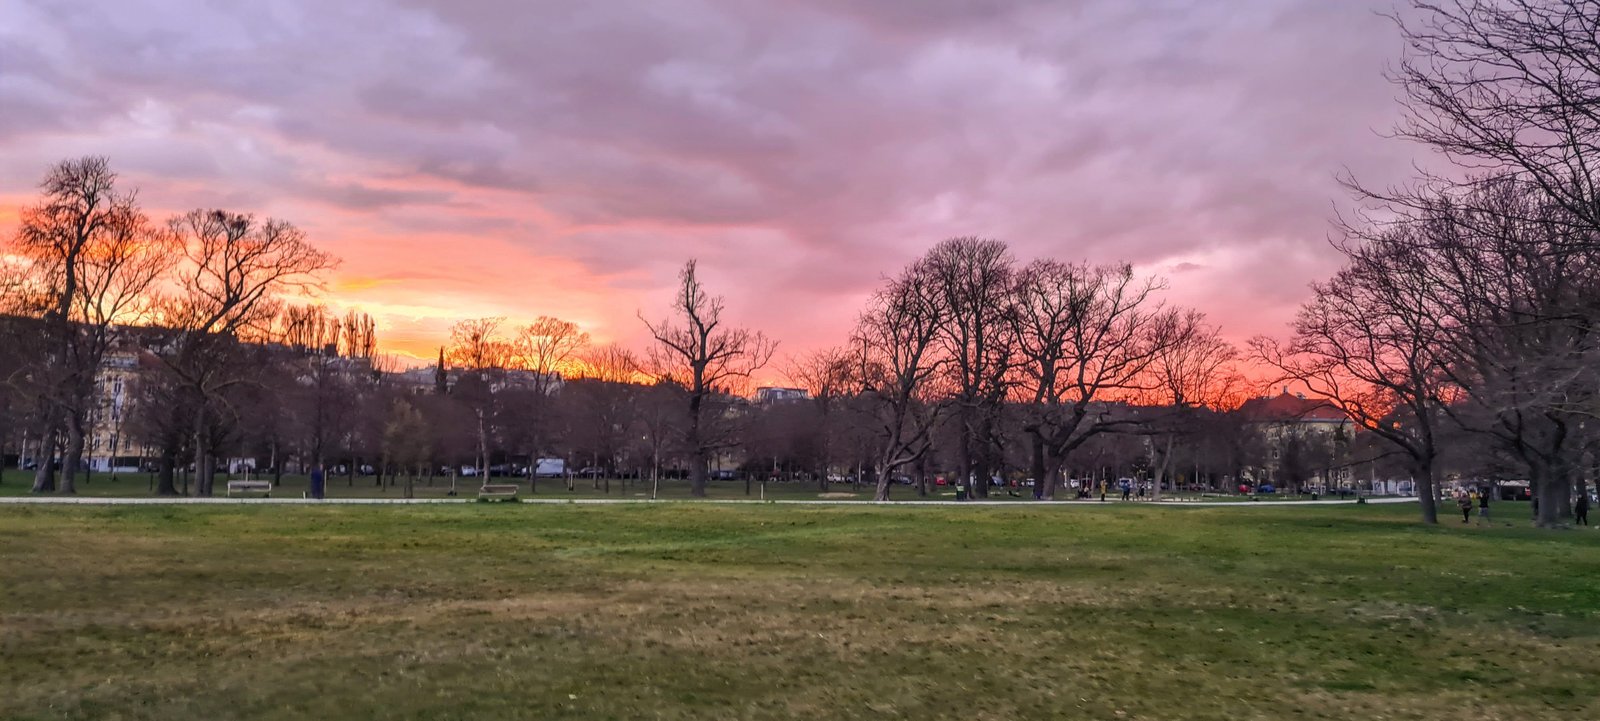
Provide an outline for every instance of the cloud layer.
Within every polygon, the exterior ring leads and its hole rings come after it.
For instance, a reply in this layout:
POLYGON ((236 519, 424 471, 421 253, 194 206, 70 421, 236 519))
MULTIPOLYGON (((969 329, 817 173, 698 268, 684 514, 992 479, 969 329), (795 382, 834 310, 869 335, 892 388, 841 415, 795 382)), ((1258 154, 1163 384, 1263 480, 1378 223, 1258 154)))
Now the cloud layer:
POLYGON ((277 0, 269 2, 15 0, 0 6, 0 227, 10 223, 47 165, 63 157, 105 153, 158 213, 212 205, 294 220, 345 261, 328 288, 333 301, 373 311, 391 348, 427 357, 453 318, 484 315, 568 317, 609 340, 639 341, 638 311, 659 316, 678 268, 691 256, 740 321, 768 330, 792 351, 841 341, 871 286, 943 237, 973 234, 1007 239, 1021 257, 1132 261, 1169 279, 1171 299, 1207 310, 1235 337, 1280 330, 1311 281, 1330 272, 1329 219, 1344 199, 1335 176, 1346 169, 1371 182, 1408 177, 1415 149, 1380 136, 1398 113, 1381 71, 1402 49, 1381 0, 1240 0, 1233 2, 1082 0, 828 0, 593 2, 586 0, 277 0))

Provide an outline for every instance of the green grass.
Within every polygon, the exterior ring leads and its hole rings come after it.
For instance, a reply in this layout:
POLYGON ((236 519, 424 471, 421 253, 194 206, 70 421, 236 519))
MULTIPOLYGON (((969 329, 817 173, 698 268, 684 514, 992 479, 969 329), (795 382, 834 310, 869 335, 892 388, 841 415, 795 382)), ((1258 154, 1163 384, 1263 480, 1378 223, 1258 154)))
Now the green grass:
POLYGON ((1412 505, 1263 508, 1040 507, 540 506, 475 505, 426 507, 0 507, 0 718, 235 719, 633 719, 791 718, 1120 719, 1566 719, 1594 717, 1600 665, 1600 533, 1534 531, 1514 503, 1497 508, 1516 527, 1418 526, 1412 505))

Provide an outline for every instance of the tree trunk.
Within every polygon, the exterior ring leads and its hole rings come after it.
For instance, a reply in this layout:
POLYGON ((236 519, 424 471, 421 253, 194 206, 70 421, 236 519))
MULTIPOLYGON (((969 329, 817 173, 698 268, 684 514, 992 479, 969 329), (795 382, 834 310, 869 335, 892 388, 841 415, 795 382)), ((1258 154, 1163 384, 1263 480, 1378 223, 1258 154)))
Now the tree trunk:
POLYGON ((61 481, 57 492, 64 494, 76 494, 76 480, 85 444, 85 440, 81 420, 76 418, 69 418, 67 424, 67 442, 62 464, 61 481))
POLYGON ((56 430, 47 423, 41 434, 35 461, 36 469, 32 492, 37 493, 54 492, 56 488, 54 466, 57 438, 56 430))
POLYGON ((876 475, 877 474, 874 501, 886 501, 890 500, 890 494, 891 472, 887 466, 879 465, 874 468, 876 475))
POLYGON ((156 493, 161 496, 175 496, 179 493, 174 481, 174 473, 178 452, 175 448, 165 447, 162 451, 158 464, 158 481, 156 493))
POLYGON ((1418 497, 1423 523, 1428 524, 1438 524, 1438 502, 1433 475, 1432 463, 1420 460, 1412 463, 1412 472, 1415 491, 1418 497))
POLYGON ((195 469, 196 477, 196 494, 203 497, 210 497, 214 495, 214 479, 216 467, 215 457, 209 448, 199 452, 200 460, 195 469))
POLYGON ((1029 475, 1036 485, 1036 491, 1040 498, 1052 499, 1053 489, 1047 478, 1048 472, 1045 455, 1045 444, 1037 429, 1029 429, 1027 433, 1029 445, 1029 475))
POLYGON ((1156 501, 1160 500, 1163 483, 1170 474, 1170 470, 1174 438, 1173 434, 1168 434, 1165 440, 1165 447, 1154 474, 1154 480, 1152 485, 1151 500, 1156 501))
POLYGON ((1044 472, 1042 476, 1036 478, 1036 483, 1043 483, 1043 488, 1040 494, 1040 499, 1052 501, 1056 499, 1054 493, 1062 487, 1061 482, 1064 477, 1065 458, 1054 450, 1041 439, 1044 472))
POLYGON ((1570 478, 1566 469, 1559 467, 1547 467, 1533 479, 1535 486, 1534 491, 1538 500, 1538 510, 1535 525, 1542 528, 1557 528, 1565 526, 1570 514, 1570 478))
POLYGON ((705 497, 707 485, 709 460, 707 451, 697 448, 692 457, 692 463, 690 471, 691 495, 698 497, 705 497))

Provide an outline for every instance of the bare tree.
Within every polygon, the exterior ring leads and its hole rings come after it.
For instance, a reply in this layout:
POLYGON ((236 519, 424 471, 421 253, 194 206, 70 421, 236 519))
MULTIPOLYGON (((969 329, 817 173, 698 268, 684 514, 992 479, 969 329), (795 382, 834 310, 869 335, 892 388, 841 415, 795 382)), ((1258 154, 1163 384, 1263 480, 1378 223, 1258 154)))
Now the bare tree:
POLYGON ((1457 401, 1443 406, 1453 420, 1492 439, 1526 465, 1539 500, 1539 525, 1559 526, 1569 506, 1573 478, 1580 471, 1586 421, 1594 419, 1600 401, 1600 332, 1600 260, 1594 253, 1572 252, 1572 248, 1595 243, 1594 233, 1580 229, 1563 205, 1551 199, 1537 184, 1500 177, 1477 183, 1471 195, 1440 195, 1418 216, 1421 258, 1412 266, 1446 325, 1441 349, 1447 381, 1461 390, 1457 401))
POLYGON ((528 325, 519 329, 513 342, 511 352, 516 366, 534 373, 535 390, 540 393, 548 393, 553 383, 564 373, 568 365, 589 342, 589 335, 571 322, 547 316, 541 316, 528 325))
POLYGON ((685 440, 692 457, 690 472, 691 494, 704 497, 711 453, 727 442, 710 432, 708 408, 718 393, 728 393, 730 384, 744 381, 769 362, 777 344, 759 332, 724 325, 724 303, 721 297, 708 295, 697 278, 695 260, 689 260, 680 274, 680 286, 668 319, 657 322, 644 321, 656 342, 650 353, 651 368, 657 376, 682 387, 689 396, 685 440))
POLYGON ((1206 323, 1204 314, 1193 310, 1181 313, 1160 314, 1154 320, 1169 327, 1151 329, 1154 337, 1166 340, 1150 367, 1148 389, 1142 399, 1156 410, 1148 437, 1152 476, 1152 499, 1159 500, 1165 482, 1173 474, 1174 447, 1179 437, 1192 434, 1198 412, 1204 409, 1219 410, 1240 382, 1238 370, 1232 366, 1238 355, 1237 350, 1221 337, 1220 327, 1206 323))
POLYGON ((600 346, 586 347, 577 354, 577 377, 615 383, 632 383, 639 380, 642 364, 632 352, 614 343, 600 346))
POLYGON ((791 382, 807 390, 815 413, 816 424, 808 430, 815 438, 817 466, 814 470, 820 491, 828 491, 830 469, 840 445, 838 416, 845 397, 860 385, 856 373, 857 365, 851 352, 843 348, 825 348, 791 360, 786 374, 791 382))
POLYGON ((447 358, 462 369, 461 377, 451 392, 460 400, 471 408, 476 420, 477 436, 477 456, 475 464, 481 477, 488 478, 491 447, 490 438, 491 426, 495 419, 495 393, 514 354, 513 344, 501 336, 501 328, 505 318, 490 317, 458 321, 451 327, 447 358))
POLYGON ((1425 241, 1417 236, 1415 226, 1396 225, 1381 229, 1361 242, 1343 245, 1348 264, 1330 280, 1312 285, 1314 297, 1302 307, 1293 325, 1294 337, 1286 344, 1262 337, 1251 341, 1255 357, 1281 373, 1280 380, 1290 380, 1327 399, 1351 419, 1409 459, 1408 469, 1417 486, 1424 523, 1437 523, 1435 480, 1440 453, 1439 439, 1446 406, 1454 394, 1441 353, 1447 340, 1443 324, 1449 316, 1426 286, 1428 277, 1419 248, 1425 241))
POLYGON ((1014 289, 1016 311, 1013 316, 1021 359, 1018 378, 1030 415, 1024 427, 1032 445, 1030 465, 1035 482, 1044 483, 1040 497, 1052 499, 1068 453, 1099 433, 1134 427, 1141 420, 1117 411, 1108 401, 1125 400, 1150 387, 1148 370, 1178 338, 1162 332, 1175 326, 1160 319, 1175 312, 1161 307, 1152 295, 1160 286, 1156 280, 1138 278, 1129 265, 1091 266, 1038 259, 1021 270, 1014 289))
POLYGON ((196 487, 199 495, 211 495, 215 455, 216 426, 238 412, 226 403, 224 393, 230 386, 251 381, 250 363, 240 355, 240 342, 268 337, 272 319, 278 315, 282 295, 292 291, 309 291, 315 288, 317 274, 335 266, 335 258, 311 245, 302 231, 287 222, 216 210, 196 210, 172 220, 169 225, 182 252, 174 280, 176 291, 159 305, 158 323, 173 336, 158 356, 194 398, 193 422, 196 487))
POLYGON ((56 439, 65 436, 60 492, 73 493, 84 448, 89 412, 97 400, 94 383, 117 326, 142 320, 148 315, 151 289, 173 263, 171 238, 150 223, 137 204, 134 193, 116 190, 116 175, 105 158, 89 157, 57 163, 40 185, 45 199, 23 212, 21 227, 9 250, 23 259, 21 282, 8 284, 7 290, 23 294, 8 300, 8 306, 40 313, 43 318, 44 354, 29 381, 38 395, 40 452, 34 492, 55 490, 53 458, 56 439))
MULTIPOLYGON (((1510 174, 1532 183, 1564 210, 1563 222, 1576 222, 1588 229, 1600 229, 1600 195, 1595 182, 1600 163, 1600 55, 1600 33, 1596 33, 1596 18, 1600 18, 1600 0, 1412 0, 1410 13, 1393 15, 1410 50, 1390 78, 1402 91, 1406 118, 1398 129, 1399 135, 1436 147, 1459 165, 1497 176, 1510 174)), ((1435 178, 1444 186, 1454 185, 1454 180, 1435 178)))
POLYGON ((944 322, 940 324, 939 341, 953 396, 952 420, 958 425, 956 456, 958 478, 971 479, 977 496, 987 497, 992 473, 999 466, 1002 444, 999 429, 1000 413, 1012 385, 1012 369, 1016 359, 1016 326, 1013 320, 1013 260, 1007 247, 1000 241, 967 237, 948 239, 935 246, 926 256, 925 269, 943 307, 944 322))
POLYGON ((341 357, 364 360, 370 363, 377 359, 378 344, 375 320, 368 314, 355 309, 349 309, 341 321, 341 342, 338 352, 341 357))
MULTIPOLYGON (((531 392, 528 396, 526 437, 531 466, 536 466, 539 455, 546 440, 546 426, 549 422, 550 397, 578 352, 589 344, 589 335, 572 322, 541 315, 528 325, 520 328, 511 343, 512 364, 532 374, 531 392)), ((534 473, 530 472, 530 491, 533 487, 534 473)))
POLYGON ((420 476, 430 453, 427 424, 421 412, 405 399, 395 398, 392 403, 388 420, 384 427, 382 443, 382 459, 378 473, 383 474, 388 467, 405 476, 404 497, 413 498, 416 479, 420 476))
POLYGON ((509 363, 514 353, 512 343, 501 336, 501 328, 506 320, 500 316, 460 320, 449 329, 450 339, 446 353, 448 361, 458 367, 470 370, 504 369, 509 363))
POLYGON ((862 385, 861 400, 872 440, 871 456, 876 480, 875 501, 887 501, 893 476, 899 469, 922 458, 932 448, 932 432, 945 408, 936 384, 949 360, 941 355, 938 343, 946 319, 944 302, 930 281, 932 276, 925 259, 914 262, 875 293, 857 323, 856 341, 860 349, 857 374, 862 385))

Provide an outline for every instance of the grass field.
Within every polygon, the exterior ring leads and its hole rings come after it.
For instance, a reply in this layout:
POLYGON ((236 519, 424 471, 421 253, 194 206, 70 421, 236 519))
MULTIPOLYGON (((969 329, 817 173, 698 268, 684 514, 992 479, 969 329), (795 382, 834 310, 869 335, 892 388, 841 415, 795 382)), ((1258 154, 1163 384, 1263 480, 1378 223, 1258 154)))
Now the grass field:
POLYGON ((1293 719, 1577 719, 1600 711, 1600 532, 1526 529, 1526 508, 1497 507, 1516 527, 1418 526, 1411 505, 1264 508, 1040 507, 527 506, 506 504, 418 507, 0 507, 0 718, 213 719, 782 719, 1293 719))

